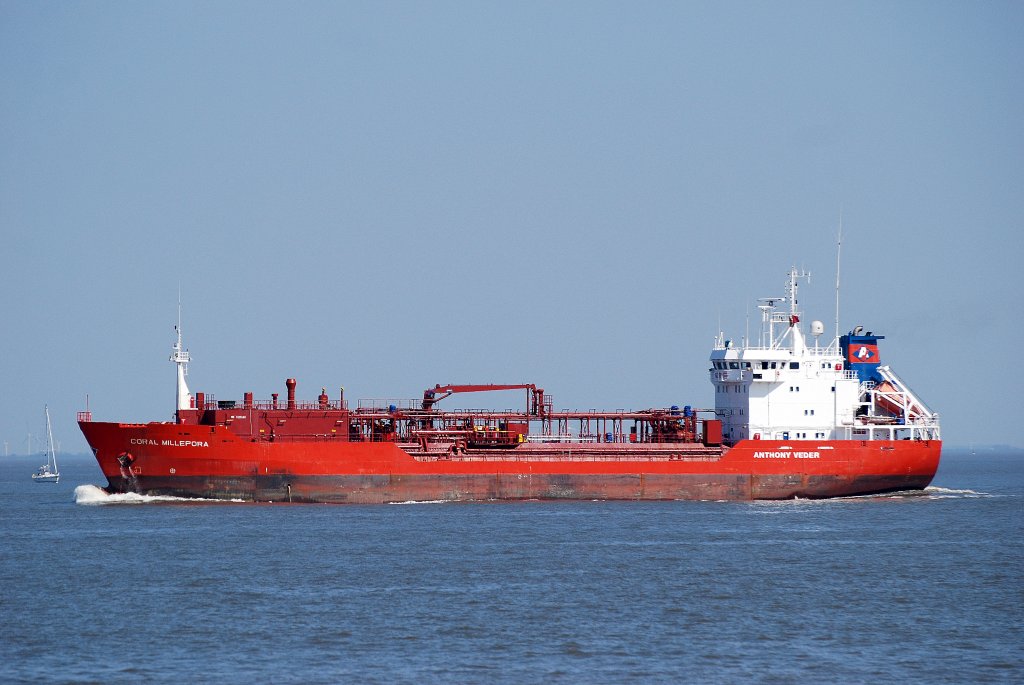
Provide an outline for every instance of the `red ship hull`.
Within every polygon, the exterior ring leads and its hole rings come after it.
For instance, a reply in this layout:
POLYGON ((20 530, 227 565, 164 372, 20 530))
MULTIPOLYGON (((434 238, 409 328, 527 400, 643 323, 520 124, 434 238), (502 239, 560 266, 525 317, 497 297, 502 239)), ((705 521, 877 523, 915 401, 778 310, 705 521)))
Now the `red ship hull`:
POLYGON ((187 425, 166 423, 126 424, 83 421, 79 424, 107 479, 109 492, 274 502, 385 503, 393 502, 552 499, 665 500, 741 500, 837 497, 924 488, 931 482, 939 463, 941 444, 938 440, 866 441, 776 441, 744 440, 729 448, 698 444, 560 443, 543 444, 525 443, 502 449, 469 449, 460 454, 417 453, 418 445, 392 442, 350 442, 326 438, 275 442, 241 437, 221 426, 187 425))

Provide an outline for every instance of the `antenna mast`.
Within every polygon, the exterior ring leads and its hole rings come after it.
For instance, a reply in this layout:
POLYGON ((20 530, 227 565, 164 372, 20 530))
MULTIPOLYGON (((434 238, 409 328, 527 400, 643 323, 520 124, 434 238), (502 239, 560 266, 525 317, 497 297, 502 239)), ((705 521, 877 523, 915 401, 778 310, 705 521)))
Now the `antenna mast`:
POLYGON ((746 324, 744 342, 744 349, 750 347, 749 326, 750 311, 749 310, 749 302, 746 309, 746 324))
POLYGON ((837 346, 840 335, 839 321, 840 301, 840 277, 842 226, 842 208, 840 212, 839 228, 837 242, 836 284, 835 324, 835 342, 837 346))

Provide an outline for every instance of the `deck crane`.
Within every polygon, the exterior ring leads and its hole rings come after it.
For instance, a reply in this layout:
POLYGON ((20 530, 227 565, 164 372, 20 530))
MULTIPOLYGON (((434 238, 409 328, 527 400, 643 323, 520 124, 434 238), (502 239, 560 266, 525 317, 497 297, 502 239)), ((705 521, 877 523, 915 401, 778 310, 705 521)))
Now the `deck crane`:
POLYGON ((452 384, 442 385, 438 384, 424 391, 422 406, 424 410, 430 410, 439 401, 455 393, 483 392, 522 389, 527 389, 528 413, 533 416, 544 416, 546 411, 545 404, 544 390, 533 384, 452 384))

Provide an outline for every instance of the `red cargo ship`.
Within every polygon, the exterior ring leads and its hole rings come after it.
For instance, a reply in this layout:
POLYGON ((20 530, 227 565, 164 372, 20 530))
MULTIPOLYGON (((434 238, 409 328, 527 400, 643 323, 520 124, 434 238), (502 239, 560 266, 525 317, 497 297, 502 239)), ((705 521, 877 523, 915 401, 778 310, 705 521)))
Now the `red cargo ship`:
POLYGON ((297 402, 295 380, 288 379, 285 401, 255 402, 250 392, 240 401, 217 401, 201 392, 191 395, 185 382, 189 353, 182 348, 180 326, 171 358, 179 370, 176 421, 139 424, 93 422, 88 411, 79 414, 79 424, 108 481, 107 492, 278 502, 378 503, 424 501, 552 499, 686 499, 737 500, 836 497, 925 488, 938 468, 941 446, 938 417, 878 357, 878 336, 857 329, 820 348, 821 322, 812 322, 813 347, 804 336, 796 306, 797 270, 789 272, 786 297, 763 299, 761 345, 736 347, 720 334, 711 355, 710 378, 716 390, 715 409, 670 408, 612 412, 555 410, 550 396, 534 384, 486 385, 436 385, 414 402, 361 401, 355 408, 323 391, 314 403, 297 402), (522 410, 441 410, 437 404, 451 393, 524 390, 526 401, 522 410), (789 312, 776 311, 776 305, 789 301, 789 312))

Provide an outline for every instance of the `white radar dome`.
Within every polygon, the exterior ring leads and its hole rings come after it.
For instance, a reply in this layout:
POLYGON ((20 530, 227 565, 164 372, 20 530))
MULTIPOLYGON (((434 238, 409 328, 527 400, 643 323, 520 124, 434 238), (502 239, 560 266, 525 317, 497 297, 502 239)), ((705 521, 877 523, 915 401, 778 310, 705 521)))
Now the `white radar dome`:
POLYGON ((815 336, 819 336, 824 333, 825 328, 823 322, 816 320, 811 322, 811 333, 815 336))

